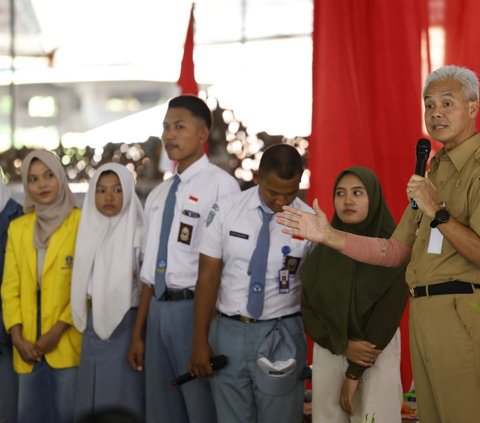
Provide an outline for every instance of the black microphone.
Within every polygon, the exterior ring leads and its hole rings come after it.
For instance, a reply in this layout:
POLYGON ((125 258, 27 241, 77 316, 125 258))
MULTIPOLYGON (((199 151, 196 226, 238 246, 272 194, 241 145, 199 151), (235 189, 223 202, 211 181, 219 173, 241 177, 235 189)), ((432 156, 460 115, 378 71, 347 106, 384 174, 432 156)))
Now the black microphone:
MULTIPOLYGON (((218 370, 226 366, 228 362, 226 355, 219 355, 211 358, 210 363, 213 371, 218 370)), ((184 374, 179 376, 171 381, 171 386, 179 386, 196 378, 196 376, 194 376, 189 373, 184 374)))
MULTIPOLYGON (((415 174, 424 177, 425 175, 427 162, 430 154, 431 148, 431 144, 429 140, 424 138, 418 140, 416 148, 416 161, 415 174)), ((411 207, 416 210, 418 207, 415 201, 411 198, 411 207)))

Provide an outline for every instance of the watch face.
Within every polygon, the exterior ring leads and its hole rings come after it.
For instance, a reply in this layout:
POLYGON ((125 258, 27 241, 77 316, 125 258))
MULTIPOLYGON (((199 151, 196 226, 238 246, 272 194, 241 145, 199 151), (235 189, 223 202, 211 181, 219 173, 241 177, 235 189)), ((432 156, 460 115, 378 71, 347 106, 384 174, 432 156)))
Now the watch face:
POLYGON ((442 209, 437 210, 435 214, 435 219, 439 221, 440 223, 444 223, 448 221, 450 217, 450 215, 449 211, 445 208, 440 208, 442 209))

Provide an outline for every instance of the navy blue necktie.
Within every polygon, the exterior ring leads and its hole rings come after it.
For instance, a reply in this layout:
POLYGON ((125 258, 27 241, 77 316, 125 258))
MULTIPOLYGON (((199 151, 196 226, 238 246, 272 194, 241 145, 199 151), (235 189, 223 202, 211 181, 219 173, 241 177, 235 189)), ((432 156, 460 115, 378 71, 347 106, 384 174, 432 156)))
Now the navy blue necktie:
POLYGON ((249 268, 249 273, 251 277, 250 282, 247 306, 247 310, 253 318, 257 319, 262 315, 264 303, 265 282, 267 266, 267 262, 270 242, 270 235, 269 224, 274 214, 264 211, 262 207, 259 208, 262 214, 262 225, 258 235, 256 247, 251 258, 249 268))
POLYGON ((168 249, 168 242, 169 236, 174 214, 176 195, 175 196, 180 180, 180 176, 176 175, 170 188, 166 199, 163 213, 159 245, 157 256, 157 265, 155 275, 155 295, 158 299, 162 296, 166 288, 166 282, 165 278, 166 274, 168 249))

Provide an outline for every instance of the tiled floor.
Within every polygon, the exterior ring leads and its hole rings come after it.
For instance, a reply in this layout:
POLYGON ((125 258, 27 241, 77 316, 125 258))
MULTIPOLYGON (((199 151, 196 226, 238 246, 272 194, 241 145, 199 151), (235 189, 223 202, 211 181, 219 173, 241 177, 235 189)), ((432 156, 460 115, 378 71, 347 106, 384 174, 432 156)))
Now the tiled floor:
MULTIPOLYGON (((304 416, 303 423, 310 423, 311 421, 311 403, 306 403, 308 402, 304 403, 304 416)), ((404 419, 403 418, 402 423, 421 423, 417 420, 413 419, 404 419)))

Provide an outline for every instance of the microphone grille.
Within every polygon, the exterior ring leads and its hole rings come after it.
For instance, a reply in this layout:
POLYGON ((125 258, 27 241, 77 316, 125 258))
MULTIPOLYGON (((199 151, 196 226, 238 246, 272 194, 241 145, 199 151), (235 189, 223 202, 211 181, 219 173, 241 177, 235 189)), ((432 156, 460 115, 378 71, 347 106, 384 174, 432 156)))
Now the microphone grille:
POLYGON ((422 138, 418 140, 416 148, 417 152, 420 152, 429 154, 431 149, 431 144, 429 140, 425 138, 422 138))

